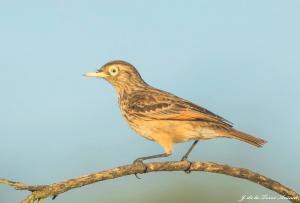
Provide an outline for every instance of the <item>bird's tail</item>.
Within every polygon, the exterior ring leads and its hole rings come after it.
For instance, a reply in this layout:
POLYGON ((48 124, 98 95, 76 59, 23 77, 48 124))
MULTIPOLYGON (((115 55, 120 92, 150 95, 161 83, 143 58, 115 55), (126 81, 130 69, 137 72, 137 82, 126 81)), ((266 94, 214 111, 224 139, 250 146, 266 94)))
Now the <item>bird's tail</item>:
POLYGON ((248 134, 234 129, 233 128, 230 132, 230 133, 229 137, 232 138, 237 139, 239 140, 255 146, 258 147, 262 147, 265 143, 266 145, 267 141, 262 139, 248 134))

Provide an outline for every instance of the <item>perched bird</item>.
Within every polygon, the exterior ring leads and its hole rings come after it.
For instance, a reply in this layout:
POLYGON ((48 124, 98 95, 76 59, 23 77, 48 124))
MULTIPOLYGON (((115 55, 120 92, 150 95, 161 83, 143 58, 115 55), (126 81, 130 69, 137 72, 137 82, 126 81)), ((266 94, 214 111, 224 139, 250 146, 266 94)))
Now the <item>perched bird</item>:
POLYGON ((135 67, 129 63, 121 60, 115 60, 107 63, 95 72, 86 73, 85 76, 103 78, 109 82, 115 89, 118 95, 118 101, 122 114, 132 129, 137 133, 146 138, 159 144, 163 147, 165 153, 149 156, 141 157, 135 160, 135 162, 142 162, 143 160, 161 157, 166 157, 171 155, 174 144, 183 142, 194 141, 190 148, 182 158, 182 160, 187 159, 190 153, 199 140, 215 138, 233 138, 261 148, 267 142, 262 139, 237 130, 233 128, 232 123, 200 106, 167 92, 155 88, 147 84, 143 79, 135 67))

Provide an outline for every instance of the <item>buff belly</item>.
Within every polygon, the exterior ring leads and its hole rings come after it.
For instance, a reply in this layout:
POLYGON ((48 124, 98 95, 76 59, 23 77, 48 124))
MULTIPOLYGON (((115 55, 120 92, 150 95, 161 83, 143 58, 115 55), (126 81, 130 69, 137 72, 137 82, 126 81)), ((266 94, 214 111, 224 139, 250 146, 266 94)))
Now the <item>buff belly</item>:
POLYGON ((218 137, 218 133, 214 130, 210 128, 205 122, 189 121, 181 122, 183 121, 158 120, 160 121, 146 121, 135 123, 136 122, 131 123, 131 127, 139 134, 144 137, 148 139, 158 143, 165 149, 166 153, 171 153, 173 144, 178 143, 186 142, 191 140, 208 139, 218 137))

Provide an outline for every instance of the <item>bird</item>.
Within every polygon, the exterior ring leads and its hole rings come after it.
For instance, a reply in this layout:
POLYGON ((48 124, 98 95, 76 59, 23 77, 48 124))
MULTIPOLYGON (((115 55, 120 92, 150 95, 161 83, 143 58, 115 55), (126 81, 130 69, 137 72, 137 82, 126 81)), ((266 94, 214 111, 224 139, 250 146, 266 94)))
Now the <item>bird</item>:
POLYGON ((200 106, 166 91, 161 90, 151 86, 145 82, 135 67, 131 64, 122 60, 114 60, 105 64, 94 72, 88 72, 83 76, 90 77, 103 78, 113 86, 118 96, 118 101, 119 107, 123 116, 131 128, 138 134, 147 139, 155 142, 162 146, 164 153, 140 157, 135 160, 134 163, 143 163, 144 160, 170 156, 173 152, 173 148, 174 144, 192 141, 192 144, 180 160, 188 160, 188 157, 200 139, 201 140, 206 140, 214 138, 229 138, 236 139, 257 147, 262 147, 267 141, 258 137, 245 133, 234 128, 232 123, 220 116, 200 106))

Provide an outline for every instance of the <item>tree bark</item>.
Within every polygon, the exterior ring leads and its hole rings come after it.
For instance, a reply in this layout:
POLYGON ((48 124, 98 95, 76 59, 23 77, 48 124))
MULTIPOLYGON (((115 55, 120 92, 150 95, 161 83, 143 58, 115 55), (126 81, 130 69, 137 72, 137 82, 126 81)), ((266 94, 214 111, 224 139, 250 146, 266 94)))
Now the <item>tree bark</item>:
POLYGON ((54 197, 70 190, 97 182, 116 178, 124 176, 154 172, 163 171, 186 171, 184 172, 201 171, 222 174, 240 178, 256 183, 277 193, 283 196, 292 202, 300 202, 300 195, 291 189, 270 178, 264 176, 247 169, 234 167, 210 162, 199 162, 180 161, 176 162, 159 162, 143 164, 141 163, 122 166, 107 170, 98 172, 83 176, 48 185, 41 185, 35 186, 3 179, 0 179, 0 183, 6 184, 14 187, 18 190, 29 190, 31 193, 28 197, 21 201, 21 203, 33 203, 37 201, 41 203, 45 198, 54 197))

